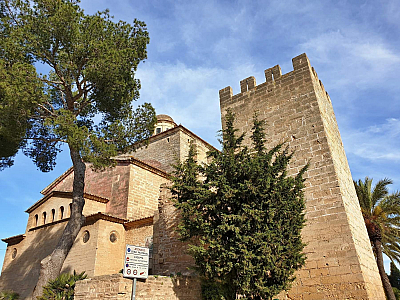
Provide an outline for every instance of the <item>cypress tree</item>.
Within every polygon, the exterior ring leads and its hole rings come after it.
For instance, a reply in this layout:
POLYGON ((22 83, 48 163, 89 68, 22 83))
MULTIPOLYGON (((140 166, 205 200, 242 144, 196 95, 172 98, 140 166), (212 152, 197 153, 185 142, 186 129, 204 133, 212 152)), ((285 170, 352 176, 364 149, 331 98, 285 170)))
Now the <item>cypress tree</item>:
POLYGON ((301 240, 301 230, 304 225, 303 175, 306 170, 306 165, 295 177, 287 176, 287 168, 293 154, 283 144, 279 144, 272 149, 266 151, 263 124, 255 114, 251 137, 252 143, 251 149, 243 146, 244 134, 237 136, 237 131, 234 127, 234 115, 229 110, 226 117, 226 128, 222 132, 222 151, 213 150, 208 153, 211 162, 205 166, 197 164, 195 158, 196 152, 194 146, 191 146, 187 160, 177 166, 172 191, 176 198, 176 207, 180 210, 182 218, 178 230, 183 241, 189 241, 189 252, 194 258, 198 272, 216 293, 208 299, 236 299, 237 294, 247 299, 268 299, 289 287, 294 278, 294 272, 304 264, 306 258, 302 252, 304 245, 301 240))
POLYGON ((393 262, 390 262, 390 271, 389 280, 392 287, 393 288, 400 289, 400 271, 393 262))

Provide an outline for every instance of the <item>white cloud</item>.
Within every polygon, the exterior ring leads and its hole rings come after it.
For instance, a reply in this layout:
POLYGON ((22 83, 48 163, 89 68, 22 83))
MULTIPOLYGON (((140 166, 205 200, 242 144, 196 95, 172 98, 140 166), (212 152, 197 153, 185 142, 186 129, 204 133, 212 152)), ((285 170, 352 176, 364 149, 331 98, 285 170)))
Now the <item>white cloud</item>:
POLYGON ((373 125, 367 128, 355 130, 347 130, 345 135, 343 137, 347 152, 355 155, 361 158, 372 161, 377 160, 396 163, 400 162, 400 119, 392 118, 388 119, 382 124, 373 125))
POLYGON ((142 86, 141 93, 141 101, 151 102, 156 109, 158 114, 169 114, 178 124, 180 123, 197 134, 202 133, 201 137, 213 144, 214 146, 218 145, 215 137, 216 133, 221 127, 219 101, 219 96, 218 91, 228 85, 232 86, 234 94, 239 92, 239 81, 244 78, 254 73, 254 66, 249 64, 233 66, 227 69, 217 68, 198 67, 192 68, 181 62, 176 64, 160 63, 149 63, 140 66, 136 76, 141 79, 142 86))
POLYGON ((299 47, 304 49, 312 59, 313 62, 324 66, 325 73, 329 73, 332 78, 334 77, 329 84, 330 88, 341 89, 351 85, 356 85, 358 88, 365 89, 373 87, 377 87, 396 74, 400 67, 400 52, 393 50, 390 45, 373 36, 368 35, 364 32, 353 32, 331 31, 310 39, 299 47))

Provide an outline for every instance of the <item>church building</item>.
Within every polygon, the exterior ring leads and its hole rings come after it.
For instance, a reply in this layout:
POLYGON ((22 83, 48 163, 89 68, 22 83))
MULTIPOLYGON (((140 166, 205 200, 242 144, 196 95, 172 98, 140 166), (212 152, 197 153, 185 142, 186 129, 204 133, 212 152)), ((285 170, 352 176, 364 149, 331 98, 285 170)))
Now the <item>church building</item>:
MULTIPOLYGON (((264 70, 265 80, 257 85, 253 75, 240 81, 240 93, 234 94, 230 85, 219 91, 222 127, 228 108, 236 115, 235 124, 239 134, 251 131, 253 115, 256 111, 259 119, 266 121, 266 147, 270 148, 285 142, 294 154, 287 170, 288 176, 294 176, 308 163, 304 190, 306 226, 302 231, 302 238, 305 245, 304 252, 307 258, 303 268, 296 272, 296 279, 289 291, 284 291, 275 298, 304 300, 325 299, 363 299, 384 300, 385 296, 377 266, 360 208, 330 97, 305 53, 292 59, 293 70, 283 75, 279 65, 264 70)), ((194 143, 198 163, 207 163, 207 151, 213 147, 183 126, 177 124, 168 115, 159 115, 154 134, 147 145, 128 155, 117 157, 117 166, 101 172, 94 172, 87 167, 86 175, 84 216, 86 220, 63 266, 63 272, 85 271, 91 279, 81 282, 76 300, 96 300, 111 296, 110 292, 105 292, 102 285, 113 286, 113 299, 127 299, 126 280, 116 275, 122 268, 126 243, 152 248, 151 273, 159 275, 181 274, 191 276, 188 266, 193 265, 193 260, 186 252, 185 244, 179 241, 175 229, 179 214, 173 205, 168 187, 174 164, 185 159, 188 153, 190 143, 194 143), (89 295, 88 290, 96 292, 96 298, 89 295), (91 284, 96 281, 102 284, 91 284)), ((73 170, 69 169, 42 191, 43 197, 25 211, 30 215, 25 233, 2 240, 8 244, 0 280, 0 290, 11 289, 18 292, 26 300, 35 286, 39 273, 40 261, 52 252, 68 220, 72 195, 73 170)), ((199 293, 194 296, 189 294, 195 288, 188 284, 177 285, 170 280, 169 296, 165 298, 166 288, 156 297, 154 293, 164 284, 149 277, 143 285, 142 293, 149 293, 140 299, 200 299, 199 293), (179 291, 183 291, 182 296, 177 296, 179 291), (148 287, 153 283, 157 288, 148 287)), ((245 145, 250 146, 248 135, 244 140, 245 145)))
MULTIPOLYGON (((176 124, 170 116, 158 115, 154 133, 147 145, 132 153, 117 158, 117 166, 102 172, 94 172, 88 167, 86 171, 85 198, 84 214, 86 221, 64 263, 62 272, 83 271, 90 277, 117 273, 123 268, 125 244, 150 247, 152 253, 154 216, 158 209, 161 186, 169 183, 173 165, 186 157, 190 143, 195 144, 198 162, 207 162, 206 153, 213 147, 183 126, 176 124)), ((13 290, 19 293, 21 299, 26 299, 32 291, 39 275, 40 261, 52 252, 69 218, 72 195, 73 169, 70 168, 42 191, 43 197, 26 210, 29 216, 25 233, 1 240, 8 244, 0 279, 0 290, 13 290)), ((153 271, 153 260, 150 260, 150 275, 153 271)))

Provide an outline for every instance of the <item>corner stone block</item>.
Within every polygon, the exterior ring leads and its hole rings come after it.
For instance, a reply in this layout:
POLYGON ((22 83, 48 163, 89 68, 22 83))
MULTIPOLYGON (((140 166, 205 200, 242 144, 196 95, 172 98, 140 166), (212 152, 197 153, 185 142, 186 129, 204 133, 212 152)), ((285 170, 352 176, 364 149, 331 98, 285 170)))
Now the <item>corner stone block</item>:
POLYGON ((279 65, 274 66, 271 70, 272 70, 273 79, 275 80, 279 79, 282 75, 281 69, 279 65))
POLYGON ((293 69, 296 70, 300 69, 304 67, 310 67, 310 63, 308 58, 306 54, 304 53, 292 59, 293 69))
POLYGON ((271 82, 273 81, 272 72, 272 68, 269 68, 264 71, 266 82, 271 82))
POLYGON ((241 93, 243 93, 247 91, 247 79, 243 79, 245 80, 241 80, 240 83, 241 93))
POLYGON ((282 76, 281 69, 279 65, 277 65, 273 67, 265 70, 264 72, 265 76, 266 82, 273 82, 273 80, 277 80, 278 79, 282 76))
POLYGON ((256 80, 254 76, 251 76, 246 79, 248 88, 248 90, 252 89, 256 87, 256 80))
POLYGON ((231 98, 233 94, 232 89, 229 85, 228 87, 226 87, 220 90, 219 93, 220 100, 223 101, 231 98))

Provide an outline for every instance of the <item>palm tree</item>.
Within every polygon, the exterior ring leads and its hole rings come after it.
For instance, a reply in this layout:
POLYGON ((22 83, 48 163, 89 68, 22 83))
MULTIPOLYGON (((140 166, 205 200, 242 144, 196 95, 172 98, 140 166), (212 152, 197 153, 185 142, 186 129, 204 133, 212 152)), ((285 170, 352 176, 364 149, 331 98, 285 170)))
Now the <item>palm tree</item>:
POLYGON ((354 182, 357 195, 361 208, 365 223, 375 256, 377 262, 378 268, 386 295, 389 300, 394 300, 396 299, 388 277, 385 272, 382 253, 386 254, 392 261, 400 262, 400 192, 389 194, 387 186, 393 182, 387 178, 379 181, 372 189, 372 179, 366 177, 364 181, 360 180, 354 182))

